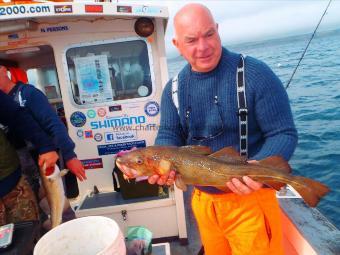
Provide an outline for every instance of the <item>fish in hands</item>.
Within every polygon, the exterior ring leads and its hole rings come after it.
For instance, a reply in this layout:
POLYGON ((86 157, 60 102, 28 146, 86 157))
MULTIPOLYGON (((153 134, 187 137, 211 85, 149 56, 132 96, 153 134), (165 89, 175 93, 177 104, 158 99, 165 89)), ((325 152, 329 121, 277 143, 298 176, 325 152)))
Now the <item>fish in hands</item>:
POLYGON ((239 156, 238 152, 231 147, 227 147, 212 154, 209 147, 203 146, 185 146, 181 147, 171 146, 150 146, 145 148, 135 149, 128 152, 118 154, 116 161, 117 165, 123 173, 126 179, 131 179, 136 178, 137 180, 149 178, 149 183, 156 179, 158 184, 164 184, 165 180, 169 185, 174 181, 177 187, 185 191, 187 185, 213 186, 225 192, 232 191, 238 194, 247 194, 262 187, 263 183, 277 190, 279 190, 287 184, 291 185, 301 196, 309 206, 314 207, 318 204, 319 200, 330 191, 326 185, 308 178, 300 176, 294 176, 290 174, 291 169, 287 161, 278 156, 272 156, 254 163, 248 163, 245 158, 239 156))

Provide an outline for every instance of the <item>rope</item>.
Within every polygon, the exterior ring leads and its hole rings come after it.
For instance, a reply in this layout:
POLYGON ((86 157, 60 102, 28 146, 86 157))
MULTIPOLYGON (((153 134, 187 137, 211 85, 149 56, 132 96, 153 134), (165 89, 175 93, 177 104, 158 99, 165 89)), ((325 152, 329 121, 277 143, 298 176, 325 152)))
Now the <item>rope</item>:
POLYGON ((311 42, 315 35, 318 28, 322 21, 332 1, 333 0, 329 0, 329 2, 326 8, 317 25, 309 41, 300 58, 297 65, 296 66, 286 86, 286 88, 287 90, 289 86, 300 64, 311 42))

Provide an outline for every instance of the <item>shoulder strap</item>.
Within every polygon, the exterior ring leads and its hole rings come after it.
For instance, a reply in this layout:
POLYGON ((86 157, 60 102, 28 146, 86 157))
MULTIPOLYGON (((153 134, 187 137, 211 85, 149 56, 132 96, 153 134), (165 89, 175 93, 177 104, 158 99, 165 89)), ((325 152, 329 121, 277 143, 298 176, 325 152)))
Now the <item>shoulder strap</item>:
POLYGON ((237 87, 237 94, 238 110, 239 126, 240 148, 240 155, 243 156, 248 156, 248 113, 246 97, 245 88, 245 56, 241 55, 240 60, 237 67, 237 75, 236 79, 237 87))
POLYGON ((177 110, 177 111, 179 115, 179 107, 178 86, 178 73, 172 80, 172 99, 175 106, 177 110))
MULTIPOLYGON (((245 74, 244 76, 245 70, 245 60, 246 56, 241 54, 240 60, 237 67, 236 82, 237 88, 237 92, 238 112, 237 112, 239 119, 239 124, 240 156, 248 156, 248 112, 246 99, 245 88, 245 74)), ((178 87, 178 73, 172 80, 172 99, 179 115, 179 110, 178 87)))

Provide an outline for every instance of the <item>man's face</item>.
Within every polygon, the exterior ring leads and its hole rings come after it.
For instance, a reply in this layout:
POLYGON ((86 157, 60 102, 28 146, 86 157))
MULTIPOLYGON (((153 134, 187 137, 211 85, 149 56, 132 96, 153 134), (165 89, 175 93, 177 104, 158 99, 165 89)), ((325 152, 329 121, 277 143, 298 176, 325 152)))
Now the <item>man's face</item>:
POLYGON ((221 41, 218 32, 218 27, 212 18, 208 17, 205 15, 199 15, 193 20, 185 20, 180 23, 176 26, 176 38, 172 41, 181 54, 191 65, 193 70, 199 72, 208 72, 214 69, 218 64, 221 57, 222 52, 221 41))

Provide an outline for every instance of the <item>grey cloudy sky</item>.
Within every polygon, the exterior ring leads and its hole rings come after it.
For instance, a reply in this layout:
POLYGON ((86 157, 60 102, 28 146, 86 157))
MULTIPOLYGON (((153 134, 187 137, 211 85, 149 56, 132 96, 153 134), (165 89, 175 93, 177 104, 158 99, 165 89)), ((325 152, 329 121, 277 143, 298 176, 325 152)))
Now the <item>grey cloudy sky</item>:
MULTIPOLYGON (((155 0, 146 2, 158 5, 166 5, 169 9, 169 21, 166 33, 166 46, 168 55, 174 55, 177 51, 172 45, 171 40, 173 36, 173 15, 184 5, 191 2, 201 3, 207 6, 212 12, 217 23, 219 23, 219 30, 223 44, 231 44, 263 40, 313 32, 328 3, 328 0, 287 0, 283 1, 275 0, 256 0, 248 1, 244 0, 196 1, 175 0, 171 1, 160 1, 155 0)), ((340 29, 340 0, 333 0, 323 21, 319 27, 320 31, 325 30, 340 29)))

